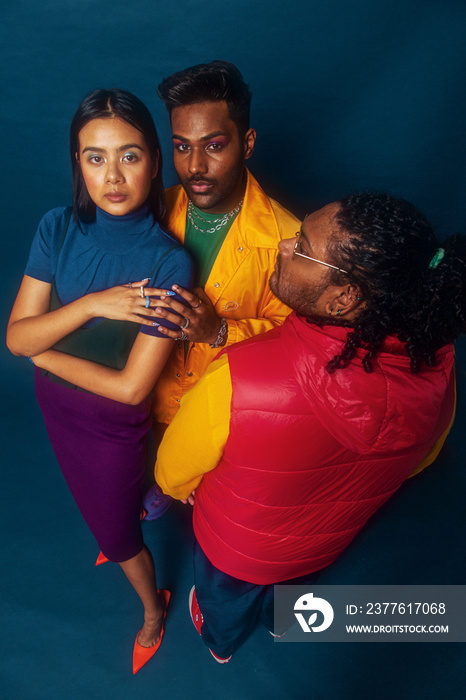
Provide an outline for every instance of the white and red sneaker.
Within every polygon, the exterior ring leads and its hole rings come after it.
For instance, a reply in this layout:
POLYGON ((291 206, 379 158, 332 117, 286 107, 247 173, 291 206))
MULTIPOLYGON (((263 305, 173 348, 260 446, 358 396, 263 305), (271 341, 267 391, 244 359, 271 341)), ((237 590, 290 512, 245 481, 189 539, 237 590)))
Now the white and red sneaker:
MULTIPOLYGON (((195 586, 193 586, 190 591, 189 596, 189 601, 188 601, 190 616, 195 627, 198 633, 201 635, 201 630, 203 623, 203 618, 196 596, 195 590, 195 586)), ((231 660, 232 656, 225 658, 220 657, 215 654, 210 648, 209 650, 212 656, 218 663, 222 664, 227 663, 231 660)))

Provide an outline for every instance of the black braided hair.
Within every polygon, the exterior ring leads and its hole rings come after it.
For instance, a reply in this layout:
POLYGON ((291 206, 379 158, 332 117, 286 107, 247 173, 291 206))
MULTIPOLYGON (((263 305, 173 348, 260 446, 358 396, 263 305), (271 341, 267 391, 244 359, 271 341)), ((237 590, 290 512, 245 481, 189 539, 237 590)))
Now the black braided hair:
POLYGON ((423 214, 407 201, 384 194, 362 193, 340 199, 336 221, 340 230, 329 240, 328 251, 334 264, 348 271, 349 275, 333 272, 330 284, 343 284, 349 280, 360 287, 364 304, 356 322, 338 324, 352 326, 343 350, 328 363, 327 371, 331 373, 348 365, 360 347, 367 351, 362 361, 366 372, 372 372, 372 361, 387 335, 396 335, 406 346, 411 362, 411 372, 417 373, 422 365, 434 366, 436 357, 436 351, 466 331, 466 236, 455 235, 440 243, 436 239, 433 229, 423 214), (444 248, 444 256, 435 268, 429 266, 439 247, 444 248))

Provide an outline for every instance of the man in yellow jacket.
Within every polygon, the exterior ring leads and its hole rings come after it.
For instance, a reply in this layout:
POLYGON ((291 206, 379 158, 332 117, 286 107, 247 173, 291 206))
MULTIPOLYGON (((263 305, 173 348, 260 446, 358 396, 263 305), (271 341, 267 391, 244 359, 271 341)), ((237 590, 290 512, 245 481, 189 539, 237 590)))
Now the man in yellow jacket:
MULTIPOLYGON (((169 110, 173 134, 174 163, 181 184, 167 191, 167 227, 185 246, 194 258, 196 271, 194 293, 179 288, 175 289, 186 301, 187 307, 170 297, 164 297, 164 302, 184 316, 182 334, 161 327, 161 332, 176 339, 173 351, 155 388, 153 406, 154 418, 161 424, 169 424, 178 409, 181 397, 197 383, 221 348, 281 325, 291 310, 273 295, 269 287, 269 280, 274 268, 277 245, 280 240, 295 235, 301 225, 298 219, 266 194, 245 167, 245 162, 253 154, 256 132, 249 125, 250 91, 236 67, 226 61, 215 61, 181 71, 165 79, 159 87, 159 95, 169 110)), ((157 313, 178 323, 180 317, 169 309, 158 307, 157 313)))

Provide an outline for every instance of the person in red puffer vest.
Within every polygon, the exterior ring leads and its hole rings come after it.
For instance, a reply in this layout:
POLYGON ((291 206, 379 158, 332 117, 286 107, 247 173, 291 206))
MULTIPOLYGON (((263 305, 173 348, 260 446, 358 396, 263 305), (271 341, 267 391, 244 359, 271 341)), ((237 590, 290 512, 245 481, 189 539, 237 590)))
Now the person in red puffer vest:
POLYGON ((466 238, 454 237, 439 245, 426 218, 407 202, 386 195, 364 194, 345 198, 306 217, 297 239, 282 240, 270 284, 273 293, 294 310, 282 326, 227 349, 185 399, 159 450, 156 479, 164 492, 194 504, 195 586, 190 595, 191 618, 217 662, 226 662, 246 638, 258 619, 273 631, 273 584, 308 581, 336 559, 370 517, 413 472, 435 460, 451 426, 455 408, 454 339, 465 330, 466 238))

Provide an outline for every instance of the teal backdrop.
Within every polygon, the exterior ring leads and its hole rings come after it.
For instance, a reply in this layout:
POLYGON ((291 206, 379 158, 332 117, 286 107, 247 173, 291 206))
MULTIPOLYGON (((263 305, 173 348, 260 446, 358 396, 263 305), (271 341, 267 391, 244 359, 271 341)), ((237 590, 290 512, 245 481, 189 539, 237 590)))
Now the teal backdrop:
POLYGON ((252 122, 258 133, 256 151, 249 165, 267 188, 300 215, 358 188, 387 190, 412 200, 425 211, 443 236, 464 227, 466 216, 465 125, 466 3, 460 0, 355 0, 300 0, 286 3, 281 0, 190 1, 129 0, 15 0, 1 9, 0 44, 2 56, 1 117, 2 128, 1 209, 8 228, 3 237, 8 274, 18 274, 24 263, 31 237, 41 216, 48 209, 69 202, 71 191, 67 142, 69 121, 82 97, 96 87, 121 86, 134 92, 151 108, 164 145, 166 185, 177 182, 171 162, 170 131, 166 112, 155 92, 160 79, 186 66, 219 58, 235 62, 253 91, 252 122))
MULTIPOLYGON (((220 58, 237 64, 253 92, 252 123, 259 135, 250 168, 267 190, 300 216, 354 190, 375 189, 403 196, 422 208, 442 237, 465 229, 466 10, 465 0, 215 0, 12 0, 2 2, 0 22, 1 215, 2 320, 5 324, 22 275, 33 233, 43 213, 72 200, 67 128, 77 105, 86 94, 96 87, 123 87, 137 94, 151 109, 163 144, 165 184, 175 184, 168 117, 155 92, 159 81, 176 70, 220 58)), ((173 585, 174 595, 166 637, 154 663, 133 679, 128 668, 139 610, 123 578, 110 566, 92 569, 97 550, 59 474, 33 395, 31 364, 11 356, 2 346, 1 531, 4 536, 2 590, 0 597, 2 639, 0 667, 2 693, 14 700, 175 698, 365 700, 446 698, 464 696, 464 644, 412 644, 274 645, 264 631, 258 631, 227 668, 216 667, 190 627, 185 601, 190 584, 190 527, 186 510, 175 509, 145 534, 163 567, 161 585, 173 585)), ((465 361, 459 365, 459 417, 441 464, 411 482, 382 510, 328 574, 327 583, 465 583, 464 542, 466 482, 464 472, 465 361)), ((458 345, 458 356, 464 359, 464 339, 458 345)))

